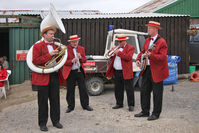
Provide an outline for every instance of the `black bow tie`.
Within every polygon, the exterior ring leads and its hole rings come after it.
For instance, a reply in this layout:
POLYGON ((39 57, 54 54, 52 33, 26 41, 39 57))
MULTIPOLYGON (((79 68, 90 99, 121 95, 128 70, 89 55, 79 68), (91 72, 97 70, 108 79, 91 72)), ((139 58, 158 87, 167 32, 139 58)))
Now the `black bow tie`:
POLYGON ((153 41, 155 39, 153 37, 149 37, 151 38, 149 39, 153 41))

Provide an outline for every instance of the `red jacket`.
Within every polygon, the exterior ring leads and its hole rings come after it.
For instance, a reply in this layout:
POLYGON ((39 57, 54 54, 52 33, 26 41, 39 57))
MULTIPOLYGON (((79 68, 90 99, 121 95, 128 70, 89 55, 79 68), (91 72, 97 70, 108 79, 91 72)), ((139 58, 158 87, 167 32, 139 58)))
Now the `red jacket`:
MULTIPOLYGON (((63 68, 62 74, 63 74, 64 79, 67 79, 69 75, 71 70, 72 70, 72 64, 73 66, 72 59, 75 58, 74 52, 73 51, 73 47, 70 45, 68 45, 67 48, 68 55, 67 60, 64 65, 63 68)), ((79 60, 81 65, 84 72, 84 75, 86 75, 84 70, 83 63, 87 62, 86 61, 85 51, 84 47, 78 45, 77 48, 77 53, 80 53, 81 55, 81 59, 79 60)))
MULTIPOLYGON (((0 72, 0 80, 5 80, 6 79, 8 74, 6 69, 4 68, 2 68, 0 72)), ((0 81, 0 87, 3 87, 4 86, 4 82, 6 81, 0 81)))
MULTIPOLYGON (((167 78, 169 75, 168 65, 167 58, 167 53, 168 47, 165 40, 162 38, 160 38, 155 44, 155 48, 151 50, 151 54, 149 58, 150 66, 152 77, 154 82, 160 82, 167 78)), ((136 61, 139 60, 140 62, 141 58, 141 55, 147 51, 150 41, 150 40, 148 37, 145 41, 142 51, 139 54, 136 60, 136 61)), ((143 70, 140 74, 141 75, 143 74, 143 70)))
MULTIPOLYGON (((47 45, 48 43, 43 42, 45 41, 41 41, 41 42, 34 44, 33 48, 33 52, 32 55, 33 53, 32 61, 34 65, 44 66, 44 64, 52 58, 49 52, 48 51, 47 45)), ((32 84, 40 86, 45 86, 49 84, 50 74, 37 73, 33 71, 32 74, 32 84)), ((54 50, 55 49, 58 47, 54 44, 52 44, 54 50)))
MULTIPOLYGON (((132 59, 134 52, 135 47, 134 49, 134 47, 128 44, 127 43, 125 47, 124 47, 122 52, 120 51, 119 50, 118 55, 121 59, 122 66, 123 72, 123 76, 125 80, 128 79, 132 79, 133 77, 133 64, 132 59)), ((108 69, 106 73, 106 77, 113 77, 114 75, 114 68, 113 66, 116 55, 115 55, 112 57, 111 58, 108 69)))

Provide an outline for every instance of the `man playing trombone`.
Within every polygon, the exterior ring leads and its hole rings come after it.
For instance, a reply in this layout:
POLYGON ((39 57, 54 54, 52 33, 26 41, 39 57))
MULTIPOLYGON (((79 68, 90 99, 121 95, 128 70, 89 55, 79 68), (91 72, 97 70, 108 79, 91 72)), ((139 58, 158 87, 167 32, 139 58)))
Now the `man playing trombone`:
POLYGON ((126 39, 127 41, 128 37, 124 35, 120 34, 116 39, 118 42, 118 48, 112 48, 112 50, 108 52, 111 53, 113 53, 111 59, 110 58, 110 63, 107 71, 106 74, 107 79, 111 79, 114 75, 115 77, 115 92, 116 104, 113 108, 112 106, 113 109, 118 109, 123 107, 124 91, 124 87, 126 90, 128 103, 129 111, 133 111, 134 109, 134 97, 133 78, 133 65, 132 59, 134 52, 134 47, 128 44, 127 43, 126 39), (114 52, 112 51, 113 49, 114 51, 114 52))
MULTIPOLYGON (((48 98, 50 102, 50 117, 54 127, 61 128, 63 128, 59 121, 60 121, 60 98, 59 81, 58 72, 54 72, 49 74, 45 73, 38 73, 33 71, 32 74, 32 84, 36 86, 38 90, 38 122, 41 131, 48 131, 48 129, 46 126, 48 118, 48 98)), ((45 39, 33 45, 33 57, 32 61, 34 65, 44 66, 46 62, 47 62, 52 59, 52 56, 57 55, 59 51, 56 48, 58 47, 53 43, 54 35, 56 31, 55 27, 48 27, 43 28, 40 34, 45 39)), ((55 62, 51 63, 54 64, 55 62)))

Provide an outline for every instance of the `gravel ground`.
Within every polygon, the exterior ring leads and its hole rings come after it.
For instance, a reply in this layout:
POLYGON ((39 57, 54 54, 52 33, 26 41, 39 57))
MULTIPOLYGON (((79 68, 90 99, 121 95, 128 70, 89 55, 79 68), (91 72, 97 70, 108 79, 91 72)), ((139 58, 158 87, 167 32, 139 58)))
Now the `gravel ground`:
MULTIPOLYGON (((112 107, 115 103, 114 93, 113 86, 107 86, 103 94, 99 96, 90 96, 90 105, 95 109, 92 112, 86 111, 81 108, 79 99, 78 88, 76 92, 76 107, 74 111, 66 114, 65 112, 67 105, 65 99, 66 90, 61 88, 61 122, 65 128, 61 129, 57 129, 52 126, 50 119, 49 118, 47 126, 50 133, 119 133, 133 133, 131 132, 140 133, 199 133, 199 83, 194 83, 187 80, 180 80, 178 84, 174 85, 174 91, 172 91, 172 86, 168 85, 164 87, 163 110, 159 119, 154 121, 147 121, 147 118, 135 118, 133 115, 140 112, 140 96, 139 91, 135 91, 135 108, 133 112, 129 112, 126 100, 126 94, 124 101, 124 108, 116 110, 113 110, 112 107)), ((31 91, 30 86, 30 82, 19 85, 13 86, 7 100, 1 99, 0 102, 0 133, 38 133, 40 132, 39 128, 37 124, 37 113, 38 109, 37 107, 36 92, 31 91)))

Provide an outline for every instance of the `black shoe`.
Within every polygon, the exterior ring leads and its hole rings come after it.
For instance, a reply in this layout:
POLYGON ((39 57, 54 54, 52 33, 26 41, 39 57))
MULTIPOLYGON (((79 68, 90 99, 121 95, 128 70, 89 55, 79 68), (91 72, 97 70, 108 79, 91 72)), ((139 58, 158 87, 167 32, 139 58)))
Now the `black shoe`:
POLYGON ((43 131, 47 132, 48 130, 48 129, 45 125, 41 125, 43 126, 40 126, 40 130, 43 131))
POLYGON ((68 108, 66 111, 66 113, 69 113, 75 109, 68 108))
POLYGON ((87 106, 82 109, 89 111, 93 111, 93 108, 89 107, 91 106, 87 106))
POLYGON ((134 106, 129 106, 129 110, 131 113, 134 109, 134 106))
POLYGON ((144 113, 140 112, 140 113, 134 115, 134 117, 148 117, 149 115, 149 113, 144 113))
POLYGON ((159 118, 160 117, 152 114, 153 115, 149 116, 147 120, 152 121, 150 120, 155 120, 159 118))
POLYGON ((123 105, 116 105, 112 107, 112 109, 116 109, 123 108, 123 105))
POLYGON ((62 123, 61 125, 58 121, 58 123, 52 125, 55 127, 60 129, 63 128, 62 123))

